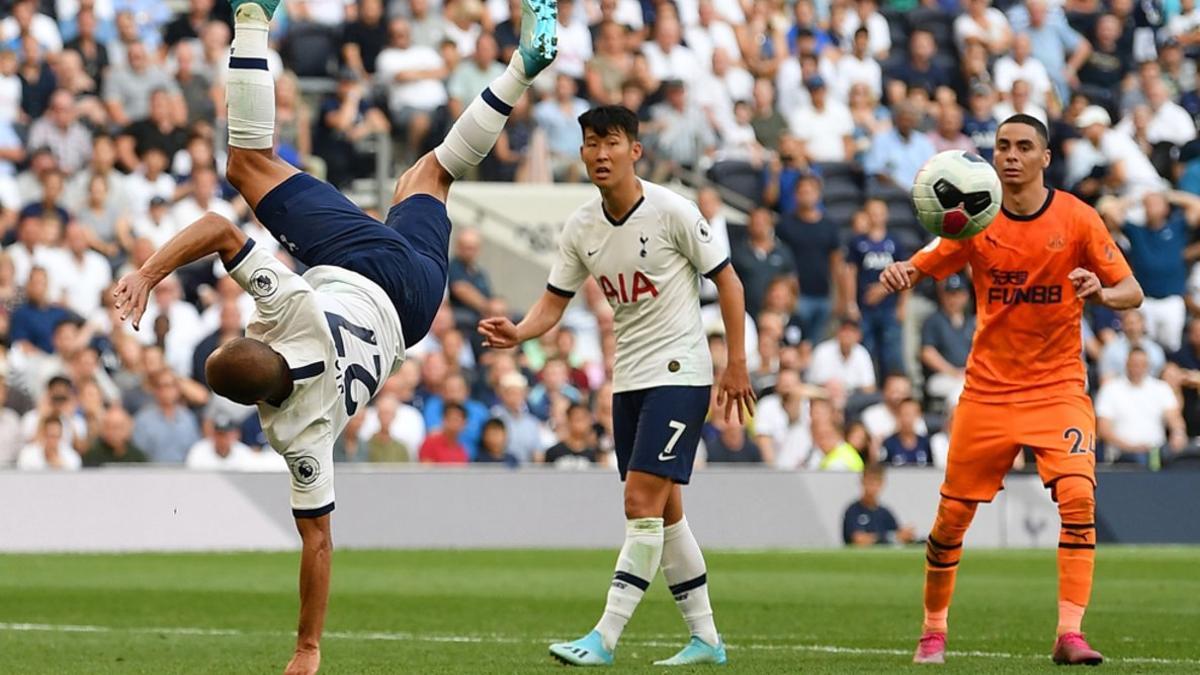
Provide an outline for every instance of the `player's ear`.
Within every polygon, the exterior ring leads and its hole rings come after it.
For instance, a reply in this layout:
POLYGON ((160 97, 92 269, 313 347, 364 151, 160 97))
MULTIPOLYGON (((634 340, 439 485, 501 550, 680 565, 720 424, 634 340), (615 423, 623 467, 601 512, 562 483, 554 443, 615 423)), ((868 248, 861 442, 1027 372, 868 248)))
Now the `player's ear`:
POLYGON ((1047 147, 1044 151, 1042 163, 1042 168, 1044 169, 1048 168, 1051 163, 1052 158, 1050 149, 1047 147))
POLYGON ((635 140, 632 144, 631 149, 631 153, 632 157, 635 162, 639 160, 642 156, 643 152, 643 146, 641 142, 635 140))

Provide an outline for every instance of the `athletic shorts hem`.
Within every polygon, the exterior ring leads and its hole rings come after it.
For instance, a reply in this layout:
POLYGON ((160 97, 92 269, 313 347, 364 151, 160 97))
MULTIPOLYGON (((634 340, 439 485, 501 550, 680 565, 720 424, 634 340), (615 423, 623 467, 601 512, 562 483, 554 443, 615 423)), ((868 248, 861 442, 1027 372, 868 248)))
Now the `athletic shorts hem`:
POLYGON ((677 473, 666 467, 652 466, 648 467, 630 466, 625 470, 620 472, 620 478, 621 482, 626 482, 628 472, 639 472, 669 479, 672 483, 680 485, 688 485, 690 482, 690 475, 687 477, 680 477, 677 473))
POLYGON ((294 518, 301 518, 306 519, 317 518, 332 512, 335 508, 335 503, 331 502, 324 506, 312 509, 292 509, 294 518))

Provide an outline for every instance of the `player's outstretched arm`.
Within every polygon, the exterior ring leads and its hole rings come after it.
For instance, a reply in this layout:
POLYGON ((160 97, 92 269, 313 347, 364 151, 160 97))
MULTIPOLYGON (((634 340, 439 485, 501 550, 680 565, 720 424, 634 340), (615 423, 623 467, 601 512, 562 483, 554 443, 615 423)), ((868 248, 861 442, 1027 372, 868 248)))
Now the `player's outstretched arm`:
POLYGON ((880 275, 880 282, 886 291, 893 293, 910 289, 926 276, 910 260, 897 262, 888 266, 880 275))
POLYGON ((571 298, 547 290, 528 312, 519 324, 514 324, 508 317, 494 317, 481 320, 478 325, 478 332, 485 337, 484 346, 496 349, 506 349, 515 347, 524 342, 541 336, 559 322, 571 298))
POLYGON ((1091 300, 1114 310, 1125 310, 1139 307, 1142 303, 1144 296, 1142 288, 1136 279, 1130 274, 1111 287, 1104 287, 1097 275, 1093 272, 1084 268, 1076 268, 1067 276, 1074 288, 1077 299, 1091 300))
POLYGON ((320 643, 327 607, 331 573, 332 538, 329 513, 315 518, 296 518, 296 524, 302 540, 302 553, 300 575, 300 611, 296 650, 285 671, 285 675, 310 675, 318 671, 320 662, 320 643))
POLYGON ((755 398, 748 371, 745 343, 745 297, 744 288, 732 266, 727 265, 711 279, 718 289, 718 300, 725 329, 728 358, 727 366, 718 384, 717 406, 724 406, 724 418, 728 423, 735 408, 739 423, 744 424, 746 413, 753 415, 755 398))
POLYGON ((137 270, 126 275, 119 281, 114 291, 116 309, 120 310, 121 321, 132 317, 133 328, 137 329, 145 309, 149 292, 163 279, 179 267, 201 259, 217 252, 225 263, 231 262, 247 242, 247 236, 229 220, 211 212, 206 214, 174 236, 137 270))

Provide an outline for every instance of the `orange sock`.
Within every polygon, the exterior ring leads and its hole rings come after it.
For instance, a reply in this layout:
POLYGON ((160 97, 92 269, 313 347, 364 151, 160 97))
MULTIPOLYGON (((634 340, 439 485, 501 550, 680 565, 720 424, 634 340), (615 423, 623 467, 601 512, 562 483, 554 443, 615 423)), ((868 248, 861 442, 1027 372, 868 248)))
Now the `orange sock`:
POLYGON ((1094 487, 1089 479, 1079 476, 1068 476, 1058 481, 1054 487, 1054 496, 1058 504, 1062 523, 1057 555, 1059 582, 1058 600, 1059 612, 1057 635, 1072 632, 1080 632, 1084 614, 1090 599, 1093 580, 1096 539, 1094 517, 1095 508, 1094 487))
POLYGON ((934 526, 927 539, 923 632, 948 632, 947 618, 950 602, 954 587, 958 565, 961 558, 963 537, 975 513, 976 503, 956 500, 943 497, 940 502, 934 526))

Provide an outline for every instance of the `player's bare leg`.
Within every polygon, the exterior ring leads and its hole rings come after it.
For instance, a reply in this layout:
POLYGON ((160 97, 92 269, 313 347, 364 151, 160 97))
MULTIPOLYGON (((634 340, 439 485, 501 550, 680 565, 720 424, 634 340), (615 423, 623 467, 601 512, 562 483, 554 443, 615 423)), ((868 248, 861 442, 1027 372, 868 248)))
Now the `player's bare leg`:
POLYGON ((1090 598, 1093 580, 1096 538, 1094 516, 1095 511, 1094 486, 1090 480, 1082 476, 1069 475, 1058 480, 1053 487, 1053 495, 1058 503, 1061 525, 1058 549, 1058 600, 1059 614, 1056 641, 1051 659, 1058 665, 1097 665, 1103 662, 1103 656, 1088 644, 1082 633, 1082 620, 1090 598))
POLYGON ((690 641, 682 650, 669 659, 658 661, 655 665, 691 665, 703 663, 721 664, 727 660, 723 643, 716 628, 708 592, 707 567, 701 550, 687 522, 684 511, 681 487, 677 483, 672 488, 663 512, 665 526, 661 565, 664 578, 689 629, 690 641))
POLYGON ((940 501, 936 519, 927 541, 927 556, 924 592, 924 618, 921 637, 913 659, 914 663, 944 663, 948 626, 948 611, 955 584, 957 569, 961 557, 963 539, 976 511, 977 503, 943 497, 940 501))

